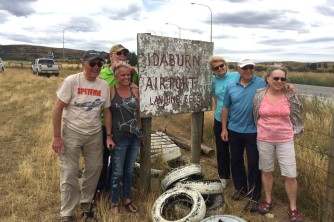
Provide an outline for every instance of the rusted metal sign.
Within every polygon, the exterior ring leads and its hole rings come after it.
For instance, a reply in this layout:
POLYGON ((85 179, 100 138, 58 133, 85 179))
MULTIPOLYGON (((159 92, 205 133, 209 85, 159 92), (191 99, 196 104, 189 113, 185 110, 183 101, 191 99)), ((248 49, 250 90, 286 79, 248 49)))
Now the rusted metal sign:
POLYGON ((208 58, 213 54, 213 42, 207 42, 165 37, 148 34, 137 34, 138 66, 140 77, 140 95, 141 117, 147 117, 160 116, 193 112, 199 112, 211 110, 212 99, 211 98, 211 82, 212 74, 208 62, 208 58))

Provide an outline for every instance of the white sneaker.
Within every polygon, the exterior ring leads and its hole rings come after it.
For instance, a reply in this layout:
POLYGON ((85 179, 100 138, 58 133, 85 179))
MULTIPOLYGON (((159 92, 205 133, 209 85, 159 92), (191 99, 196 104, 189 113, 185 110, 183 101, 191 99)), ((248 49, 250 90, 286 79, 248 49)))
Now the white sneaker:
POLYGON ((221 183, 222 183, 222 187, 225 188, 226 188, 227 184, 227 179, 220 179, 221 183))

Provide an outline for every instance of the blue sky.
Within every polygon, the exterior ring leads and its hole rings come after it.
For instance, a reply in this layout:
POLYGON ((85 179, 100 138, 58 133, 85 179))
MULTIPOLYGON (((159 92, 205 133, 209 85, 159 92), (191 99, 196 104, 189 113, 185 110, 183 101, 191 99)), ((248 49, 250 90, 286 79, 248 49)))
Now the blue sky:
POLYGON ((136 52, 137 42, 136 44, 137 33, 148 33, 161 36, 187 39, 205 41, 210 41, 211 35, 211 14, 209 7, 212 12, 212 40, 214 44, 214 53, 223 56, 229 61, 236 61, 244 57, 253 58, 256 62, 271 61, 292 61, 307 62, 334 61, 333 55, 334 47, 334 1, 330 0, 207 0, 113 0, 97 0, 93 1, 83 0, 12 0, 0 2, 0 44, 6 45, 13 44, 24 44, 39 45, 62 48, 64 43, 65 48, 85 50, 92 49, 108 52, 113 44, 120 43, 129 48, 131 52, 136 52), (191 2, 204 5, 192 5, 191 2))

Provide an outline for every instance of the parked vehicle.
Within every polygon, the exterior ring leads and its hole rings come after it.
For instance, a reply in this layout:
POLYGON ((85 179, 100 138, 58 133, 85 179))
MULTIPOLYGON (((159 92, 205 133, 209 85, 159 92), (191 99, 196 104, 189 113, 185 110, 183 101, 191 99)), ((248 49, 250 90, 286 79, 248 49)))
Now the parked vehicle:
POLYGON ((0 59, 0 72, 4 72, 5 71, 4 64, 1 58, 0 59))
POLYGON ((36 59, 35 60, 33 65, 32 63, 32 73, 34 74, 41 75, 45 75, 48 77, 52 76, 50 75, 59 76, 59 65, 55 64, 54 60, 51 58, 38 58, 36 59))

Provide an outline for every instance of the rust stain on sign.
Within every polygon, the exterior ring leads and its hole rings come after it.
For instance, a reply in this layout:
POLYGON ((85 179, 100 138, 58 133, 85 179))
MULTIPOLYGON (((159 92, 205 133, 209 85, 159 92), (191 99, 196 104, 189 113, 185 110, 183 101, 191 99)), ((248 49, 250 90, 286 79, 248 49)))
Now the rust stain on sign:
POLYGON ((140 75, 140 93, 141 117, 147 117, 160 116, 193 112, 199 112, 211 110, 212 99, 211 98, 211 82, 212 74, 208 62, 208 58, 213 54, 213 42, 207 42, 165 37, 146 34, 137 34, 138 48, 138 67, 140 75))

